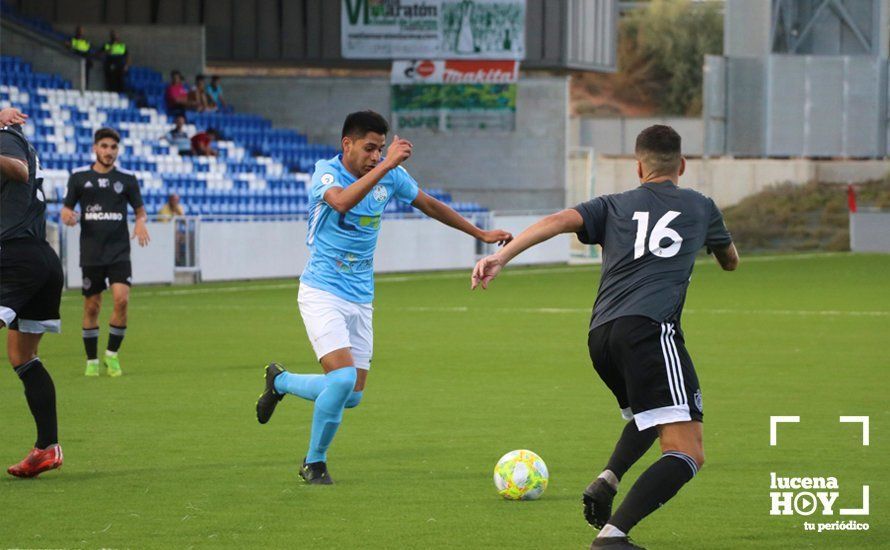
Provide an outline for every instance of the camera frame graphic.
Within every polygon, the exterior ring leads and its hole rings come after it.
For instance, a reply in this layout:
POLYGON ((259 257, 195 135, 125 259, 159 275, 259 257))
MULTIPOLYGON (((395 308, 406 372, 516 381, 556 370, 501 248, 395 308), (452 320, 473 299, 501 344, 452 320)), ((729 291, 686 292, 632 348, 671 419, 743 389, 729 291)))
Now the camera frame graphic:
MULTIPOLYGON (((801 416, 770 416, 770 447, 778 447, 777 428, 780 423, 801 423, 801 416)), ((870 446, 869 431, 869 416, 842 416, 839 416, 839 423, 858 423, 862 425, 862 446, 870 446)), ((857 509, 839 509, 839 515, 869 515, 869 485, 862 485, 862 507, 857 509)))

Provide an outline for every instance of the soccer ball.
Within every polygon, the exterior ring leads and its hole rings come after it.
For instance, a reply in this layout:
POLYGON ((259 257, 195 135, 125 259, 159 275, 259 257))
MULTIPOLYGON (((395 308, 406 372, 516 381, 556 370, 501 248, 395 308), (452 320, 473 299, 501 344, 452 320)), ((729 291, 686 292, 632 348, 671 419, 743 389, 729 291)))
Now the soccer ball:
POLYGON ((510 500, 533 500, 539 498, 547 487, 549 476, 548 470, 543 460, 534 452, 527 450, 514 450, 504 455, 498 462, 494 470, 494 482, 499 494, 504 498, 510 500))

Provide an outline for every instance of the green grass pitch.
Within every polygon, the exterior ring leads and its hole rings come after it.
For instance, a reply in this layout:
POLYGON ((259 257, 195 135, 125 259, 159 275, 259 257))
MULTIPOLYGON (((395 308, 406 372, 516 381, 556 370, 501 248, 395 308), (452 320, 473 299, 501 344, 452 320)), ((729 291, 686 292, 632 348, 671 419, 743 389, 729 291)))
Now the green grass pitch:
MULTIPOLYGON (((623 425, 614 402, 589 365, 585 330, 600 271, 595 267, 508 268, 488 292, 469 292, 469 272, 378 276, 375 316, 375 358, 363 404, 347 414, 329 455, 334 487, 302 486, 296 472, 307 445, 311 405, 292 396, 284 399, 268 426, 257 425, 254 410, 264 363, 275 359, 294 372, 318 370, 297 311, 295 281, 274 281, 134 288, 128 333, 120 354, 125 377, 86 379, 80 330, 80 294, 67 291, 63 303, 64 334, 46 336, 40 354, 56 381, 65 467, 35 480, 0 479, 0 547, 163 548, 212 547, 347 548, 587 548, 595 533, 581 518, 580 492, 604 464, 623 425), (550 487, 539 502, 507 502, 496 496, 491 472, 500 455, 519 447, 539 452, 551 470, 550 487)), ((724 273, 707 261, 696 266, 683 325, 704 393, 706 467, 677 497, 634 529, 635 540, 651 548, 819 548, 890 547, 890 462, 888 383, 890 379, 890 256, 840 255, 743 259, 739 272, 724 273), (836 476, 840 483, 839 507, 858 508, 861 484, 870 484, 870 517, 770 517, 769 472, 787 476, 836 476), (871 524, 868 533, 804 533, 802 523, 853 519, 871 524), (800 425, 781 425, 779 446, 769 447, 769 415, 801 415, 800 425), (870 415, 870 447, 861 446, 859 425, 839 424, 838 415, 870 415)), ((0 383, 1 463, 5 467, 24 456, 35 435, 19 381, 8 368, 0 383)), ((626 476, 619 498, 658 453, 655 448, 626 476)), ((107 337, 108 310, 103 312, 100 347, 107 337)))

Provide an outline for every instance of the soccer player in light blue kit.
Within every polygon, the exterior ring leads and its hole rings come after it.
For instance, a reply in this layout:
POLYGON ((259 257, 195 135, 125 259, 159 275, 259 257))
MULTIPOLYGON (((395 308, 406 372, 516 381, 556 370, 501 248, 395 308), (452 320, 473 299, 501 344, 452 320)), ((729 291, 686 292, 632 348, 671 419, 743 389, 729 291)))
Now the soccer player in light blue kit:
POLYGON ((414 206, 428 216, 484 242, 505 244, 513 238, 509 233, 499 230, 483 231, 441 202, 423 192, 401 164, 411 156, 413 145, 395 135, 386 156, 382 156, 389 125, 382 116, 372 111, 361 111, 347 115, 342 132, 342 153, 336 157, 317 162, 311 184, 307 240, 311 255, 301 277, 298 300, 300 311, 312 346, 325 374, 294 374, 275 363, 265 366, 265 388, 256 405, 258 422, 266 424, 284 395, 291 394, 315 402, 308 452, 300 470, 301 477, 309 484, 331 484, 332 480, 327 470, 327 451, 342 420, 344 409, 356 407, 361 400, 371 362, 373 346, 372 305, 374 291, 373 262, 382 213, 392 199, 414 206))

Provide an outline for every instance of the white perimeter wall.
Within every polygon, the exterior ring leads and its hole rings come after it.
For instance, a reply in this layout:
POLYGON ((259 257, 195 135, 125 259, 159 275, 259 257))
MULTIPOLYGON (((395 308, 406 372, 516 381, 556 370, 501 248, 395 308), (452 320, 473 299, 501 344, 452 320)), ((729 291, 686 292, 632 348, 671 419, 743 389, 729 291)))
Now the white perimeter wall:
MULTIPOLYGON (((298 277, 308 259, 308 250, 305 244, 306 221, 276 221, 272 222, 213 222, 200 224, 198 239, 198 259, 202 281, 212 281, 298 277)), ((478 243, 467 235, 429 219, 384 219, 375 257, 376 273, 461 269, 470 271, 482 253, 489 253, 493 248, 478 243)), ((174 233, 172 224, 154 223, 148 225, 152 240, 147 248, 132 247, 132 255, 134 283, 172 283, 174 279, 174 233)), ((564 263, 568 261, 570 236, 564 235, 541 245, 515 259, 514 264, 564 263)), ((67 281, 68 288, 81 288, 81 271, 79 267, 79 227, 65 228, 67 281)), ((539 215, 494 216, 491 226, 517 233, 538 220, 539 215)))
POLYGON ((287 277, 295 276, 300 273, 308 258, 308 252, 304 243, 307 225, 305 221, 279 221, 275 222, 216 222, 200 224, 198 254, 202 281, 287 277))
MULTIPOLYGON (((225 222, 203 223, 200 229, 198 253, 202 280, 207 281, 268 278, 295 277, 300 274, 308 258, 308 250, 305 244, 306 221, 283 221, 279 222, 225 222)), ((375 257, 375 273, 462 269, 471 270, 481 253, 487 249, 465 234, 428 219, 383 219, 375 257)), ((570 236, 565 235, 543 244, 517 258, 513 264, 564 263, 568 261, 570 236)), ((492 226, 510 231, 516 234, 539 219, 539 215, 512 216, 495 216, 492 226)))
MULTIPOLYGON (((148 223, 147 227, 151 238, 150 244, 146 247, 140 247, 135 240, 131 240, 131 259, 134 284, 161 283, 172 283, 174 279, 174 256, 175 252, 174 241, 174 228, 172 223, 148 223)), ((80 253, 79 239, 80 235, 80 225, 72 227, 63 227, 65 252, 64 257, 66 272, 66 282, 68 288, 82 288, 82 272, 79 265, 80 253)), ((133 227, 131 224, 129 232, 132 236, 133 227)))
POLYGON ((853 252, 875 252, 890 253, 890 212, 858 212, 850 215, 850 247, 853 252))

